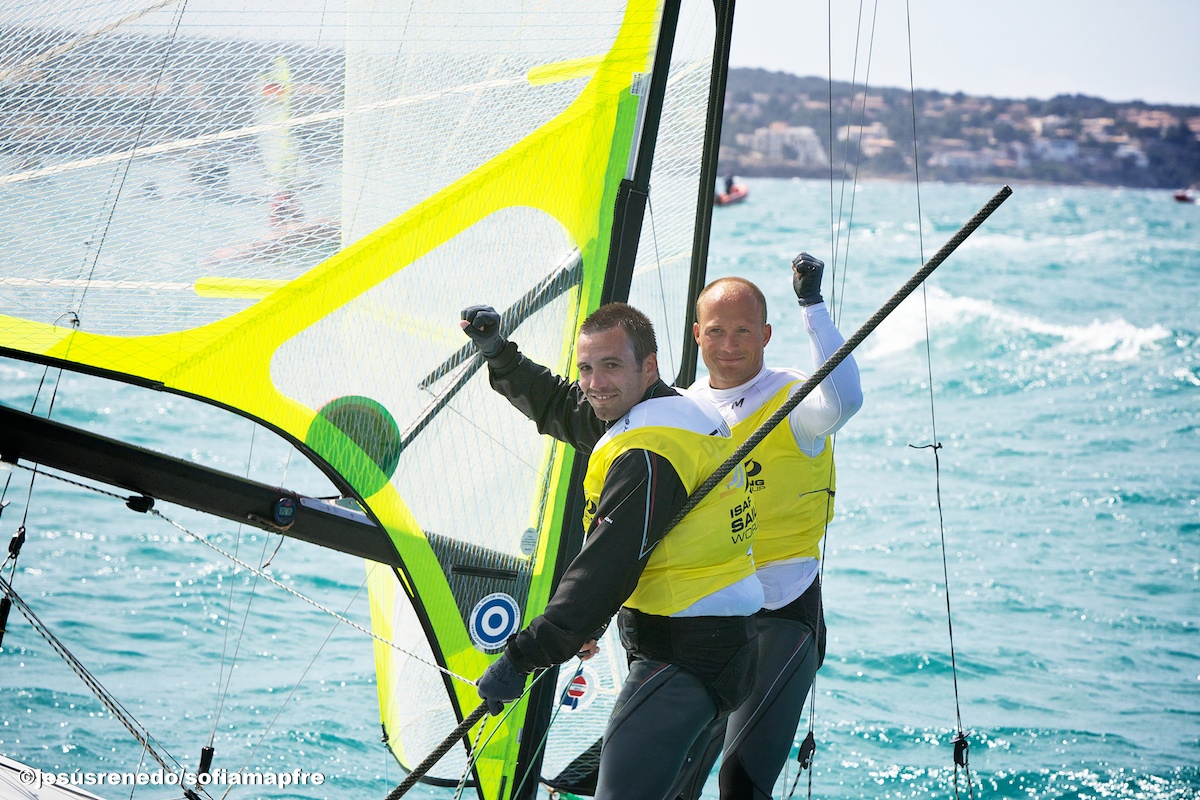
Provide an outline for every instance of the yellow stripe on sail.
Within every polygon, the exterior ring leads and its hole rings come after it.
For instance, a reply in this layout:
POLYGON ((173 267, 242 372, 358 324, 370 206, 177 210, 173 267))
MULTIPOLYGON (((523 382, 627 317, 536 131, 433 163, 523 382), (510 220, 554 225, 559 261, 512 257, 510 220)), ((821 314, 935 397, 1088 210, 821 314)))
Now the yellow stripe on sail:
POLYGON ((229 299, 261 299, 287 285, 291 281, 275 279, 249 279, 206 277, 197 280, 194 285, 195 294, 203 297, 229 299))
POLYGON ((531 68, 527 74, 527 79, 530 85, 537 86, 563 82, 580 78, 590 78, 604 62, 608 56, 598 55, 552 63, 531 68))

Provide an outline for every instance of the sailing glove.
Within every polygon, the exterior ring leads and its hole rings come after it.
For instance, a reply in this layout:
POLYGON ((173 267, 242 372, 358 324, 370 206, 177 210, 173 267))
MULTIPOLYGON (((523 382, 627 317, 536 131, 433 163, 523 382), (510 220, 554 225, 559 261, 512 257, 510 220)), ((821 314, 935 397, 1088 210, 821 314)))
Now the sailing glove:
POLYGON ((498 715, 502 712, 504 704, 520 697, 524 690, 526 674, 519 671, 513 664, 506 653, 489 666, 477 683, 478 694, 487 704, 490 715, 498 715))
POLYGON ((793 287, 799 302, 801 306, 805 307, 823 302, 823 298, 820 291, 824 265, 823 261, 803 251, 792 261, 793 275, 793 287))
POLYGON ((507 340, 500 334, 500 315, 491 306, 481 305, 475 305, 464 309, 461 313, 461 318, 469 323, 464 329, 465 333, 475 344, 480 353, 486 358, 491 358, 499 354, 507 344, 507 340))

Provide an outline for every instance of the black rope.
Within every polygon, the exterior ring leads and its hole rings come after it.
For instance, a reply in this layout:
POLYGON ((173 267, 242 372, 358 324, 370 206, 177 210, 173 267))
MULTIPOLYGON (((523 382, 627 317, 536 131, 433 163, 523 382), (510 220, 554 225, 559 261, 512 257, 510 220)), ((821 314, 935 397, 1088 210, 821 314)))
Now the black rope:
POLYGON ((715 472, 690 494, 684 505, 667 526, 669 532, 714 488, 801 402, 906 298, 976 229, 1013 193, 1010 187, 1004 186, 924 265, 833 354, 811 375, 807 381, 741 445, 735 451, 715 472))
POLYGON ((459 740, 463 738, 476 723, 483 718, 487 711, 487 702, 481 702, 451 733, 446 739, 406 776, 404 780, 389 793, 386 800, 397 800, 409 791, 459 740))

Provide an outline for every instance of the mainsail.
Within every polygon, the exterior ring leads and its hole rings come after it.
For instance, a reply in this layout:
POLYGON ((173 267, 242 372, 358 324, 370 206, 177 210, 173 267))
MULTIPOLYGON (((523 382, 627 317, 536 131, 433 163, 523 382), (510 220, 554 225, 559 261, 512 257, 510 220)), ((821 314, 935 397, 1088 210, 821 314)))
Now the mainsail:
MULTIPOLYGON (((395 646, 376 644, 383 732, 400 763, 409 768, 479 702, 473 684, 512 631, 540 611, 580 539, 574 452, 543 438, 494 393, 456 323, 459 308, 485 301, 504 312, 506 328, 533 359, 571 375, 575 329, 583 316, 606 300, 629 298, 656 322, 663 371, 689 380, 695 364, 688 328, 690 302, 702 281, 731 7, 651 0, 530 3, 487 1, 294 3, 208 0, 72 0, 0 10, 0 354, 199 398, 260 422, 295 443, 357 507, 350 509, 243 483, 216 497, 216 476, 175 463, 168 487, 153 455, 14 414, 0 420, 3 458, 86 466, 89 476, 308 539, 368 557, 373 628, 395 646)), ((487 722, 430 777, 455 783, 467 775, 485 799, 532 795, 543 756, 547 780, 575 789, 607 709, 587 692, 615 685, 620 664, 608 666, 565 670, 564 692, 546 679, 504 717, 487 722)))

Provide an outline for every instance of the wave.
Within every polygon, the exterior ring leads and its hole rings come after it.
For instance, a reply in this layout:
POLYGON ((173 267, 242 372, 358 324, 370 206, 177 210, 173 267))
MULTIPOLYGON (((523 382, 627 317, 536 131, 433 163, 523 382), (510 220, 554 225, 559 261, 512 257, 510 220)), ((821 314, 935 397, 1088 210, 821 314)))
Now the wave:
POLYGON ((955 341, 976 337, 1005 346, 1006 350, 1017 349, 1020 355, 1028 355, 1035 351, 1045 351, 1046 355, 1083 355, 1120 362, 1133 361, 1173 333, 1158 323, 1143 329, 1122 318, 1109 321, 1095 320, 1087 324, 1064 324, 1048 322, 1034 316, 1003 308, 990 301, 966 297, 956 297, 937 287, 927 289, 928 305, 928 323, 925 314, 925 305, 919 296, 910 296, 874 331, 863 360, 882 360, 908 351, 925 342, 928 335, 937 346, 939 338, 955 341), (1013 348, 1022 338, 1034 340, 1033 347, 1013 348))

